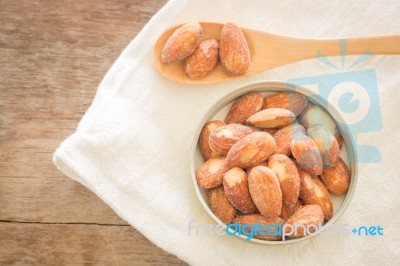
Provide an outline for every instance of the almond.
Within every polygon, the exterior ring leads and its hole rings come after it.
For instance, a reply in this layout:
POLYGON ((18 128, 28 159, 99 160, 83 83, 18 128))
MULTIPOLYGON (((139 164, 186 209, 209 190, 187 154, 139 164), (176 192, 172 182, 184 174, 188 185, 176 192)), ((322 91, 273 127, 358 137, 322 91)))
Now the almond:
POLYGON ((258 166, 253 168, 250 172, 248 179, 249 185, 249 190, 254 203, 257 207, 261 214, 267 218, 275 218, 279 216, 281 212, 282 204, 282 194, 280 186, 279 181, 276 175, 272 170, 267 167, 262 166, 258 166))
POLYGON ((210 121, 205 124, 202 129, 199 138, 199 142, 200 150, 205 161, 209 159, 218 155, 218 153, 212 150, 209 145, 209 137, 212 131, 216 128, 222 126, 226 125, 223 121, 219 120, 214 120, 216 121, 210 121))
POLYGON ((190 55, 194 52, 201 40, 203 32, 202 28, 199 23, 188 23, 184 24, 176 30, 174 32, 169 38, 165 44, 162 51, 161 58, 162 63, 171 63, 174 61, 183 59, 190 55))
POLYGON ((308 102, 308 100, 306 96, 302 94, 294 92, 283 92, 271 95, 264 98, 263 109, 272 108, 282 108, 290 110, 293 113, 297 116, 303 111, 306 106, 308 102))
POLYGON ((186 58, 185 71, 188 76, 193 79, 200 79, 205 77, 212 72, 212 71, 218 63, 219 55, 218 51, 219 47, 219 41, 215 39, 207 39, 209 40, 204 40, 200 42, 193 54, 186 58))
MULTIPOLYGON (((307 232, 304 230, 303 226, 311 233, 314 233, 323 222, 324 216, 321 207, 318 205, 306 205, 293 214, 286 222, 285 225, 288 224, 295 228, 294 232, 289 236, 292 238, 296 238, 305 236, 307 232), (299 225, 304 225, 302 226, 295 226, 296 224, 299 225)), ((287 234, 291 232, 289 226, 285 231, 287 234)))
POLYGON ((350 173, 348 168, 345 162, 339 157, 339 158, 335 167, 328 168, 324 168, 321 178, 323 182, 329 191, 335 195, 342 195, 347 192, 350 184, 350 173))
POLYGON ((232 220, 236 214, 236 210, 234 206, 230 203, 226 195, 222 186, 218 186, 220 187, 213 188, 208 190, 208 200, 210 207, 212 211, 217 217, 219 219, 225 224, 229 224, 232 220))
POLYGON ((288 156, 291 154, 291 150, 290 145, 294 135, 298 133, 300 133, 305 134, 305 130, 304 127, 299 124, 293 124, 282 128, 275 133, 273 137, 274 137, 276 145, 276 150, 275 148, 274 154, 282 154, 288 156))
POLYGON ((298 171, 300 180, 300 184, 299 199, 303 200, 308 199, 313 197, 314 193, 314 182, 312 177, 314 176, 307 172, 302 169, 296 164, 298 171))
POLYGON ((307 129, 315 125, 321 125, 327 127, 334 135, 337 139, 339 145, 341 146, 343 138, 342 137, 340 131, 335 122, 335 121, 327 111, 321 107, 317 105, 308 105, 302 113, 300 120, 300 123, 307 129))
POLYGON ((320 175, 322 172, 322 160, 317 146, 313 140, 304 134, 299 134, 292 140, 291 145, 291 151, 293 156, 300 167, 305 170, 312 174, 316 175, 320 175))
POLYGON ((288 219, 298 210, 303 206, 300 200, 297 200, 296 204, 294 206, 290 207, 289 207, 284 203, 286 202, 282 202, 282 206, 281 213, 280 217, 284 220, 286 221, 288 219))
POLYGON ((301 200, 304 205, 319 205, 323 212, 325 221, 329 221, 332 217, 333 213, 333 207, 330 195, 326 187, 316 175, 312 175, 301 169, 298 169, 300 180, 300 196, 301 200))
POLYGON ((298 199, 300 186, 300 181, 298 172, 296 167, 292 160, 286 156, 281 154, 274 154, 269 158, 268 163, 269 168, 275 173, 279 180, 280 186, 282 193, 282 197, 283 201, 288 209, 293 208, 296 203, 298 199))
POLYGON ((237 123, 241 124, 246 122, 246 119, 257 112, 261 110, 263 103, 263 96, 259 93, 252 92, 254 93, 249 93, 242 96, 233 103, 229 111, 225 120, 227 124, 233 123, 237 123))
POLYGON ((232 23, 228 23, 223 26, 220 36, 220 58, 221 62, 228 72, 232 76, 242 75, 246 73, 249 67, 250 61, 250 51, 245 37, 242 31, 236 24, 232 23))
POLYGON ((205 188, 211 188, 216 187, 221 185, 223 181, 223 177, 225 173, 229 170, 225 165, 225 157, 220 156, 209 159, 196 171, 196 179, 199 186, 205 188))
POLYGON ((331 167, 335 165, 338 159, 340 150, 337 140, 332 133, 327 127, 320 125, 316 125, 307 129, 307 134, 316 144, 321 155, 322 162, 325 167, 331 167))
POLYGON ((267 160, 271 156, 275 149, 275 142, 273 138, 267 133, 263 132, 254 132, 244 137, 235 143, 231 148, 228 153, 226 157, 226 163, 229 168, 238 167, 244 169, 258 164, 267 160))
POLYGON ((278 128, 286 126, 292 123, 295 119, 295 115, 290 111, 286 109, 280 108, 271 108, 265 109, 260 111, 249 117, 246 121, 247 124, 253 126, 263 128, 278 128))
POLYGON ((212 131, 209 137, 209 142, 210 148, 218 153, 226 155, 229 151, 232 146, 239 140, 248 135, 256 131, 256 129, 246 126, 239 124, 231 124, 219 127, 212 131))
POLYGON ((240 168, 236 167, 226 172, 223 178, 223 184, 225 192, 229 201, 241 212, 246 214, 250 214, 254 213, 257 209, 253 202, 252 198, 251 198, 248 186, 248 177, 245 171, 240 168))
POLYGON ((243 226, 247 227, 243 228, 246 233, 251 233, 255 234, 254 238, 262 240, 266 240, 273 241, 281 240, 281 236, 278 228, 282 226, 284 222, 281 218, 277 217, 278 218, 267 219, 261 215, 253 214, 251 215, 246 215, 234 218, 232 223, 237 223, 243 226), (250 225, 257 229, 252 232, 250 230, 252 229, 246 225, 250 225), (265 227, 261 229, 260 225, 265 227))

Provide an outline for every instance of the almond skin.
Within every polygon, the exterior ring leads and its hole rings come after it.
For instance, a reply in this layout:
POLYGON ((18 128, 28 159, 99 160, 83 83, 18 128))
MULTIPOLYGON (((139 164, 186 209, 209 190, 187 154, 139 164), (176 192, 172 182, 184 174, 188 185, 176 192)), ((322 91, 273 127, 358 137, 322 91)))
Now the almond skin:
POLYGON ((326 187, 316 175, 312 175, 301 169, 298 169, 300 180, 300 196, 301 200, 304 205, 319 205, 323 212, 325 221, 329 221, 332 217, 333 213, 333 207, 330 195, 326 187))
POLYGON ((252 115, 261 110, 263 103, 263 96, 259 93, 252 92, 254 93, 249 93, 242 96, 233 103, 229 111, 225 120, 226 124, 235 123, 241 124, 245 123, 247 118, 248 118, 252 115))
POLYGON ((275 140, 276 146, 276 150, 275 148, 274 154, 282 154, 288 156, 292 155, 291 154, 291 150, 290 145, 294 135, 298 133, 300 133, 305 134, 305 130, 304 127, 299 124, 293 124, 282 128, 276 132, 273 136, 275 140))
POLYGON ((215 67, 218 63, 219 57, 219 41, 215 39, 207 39, 209 40, 204 40, 200 42, 193 54, 186 58, 185 71, 188 76, 193 79, 200 79, 205 77, 210 74, 215 67))
POLYGON ((225 173, 229 170, 226 166, 225 163, 225 157, 220 156, 209 159, 196 171, 196 179, 199 186, 205 188, 211 188, 216 187, 221 185, 223 181, 223 177, 225 173))
POLYGON ((279 180, 282 193, 282 199, 285 204, 289 209, 293 208, 296 203, 298 199, 300 186, 300 182, 299 175, 297 169, 295 165, 291 159, 284 155, 278 154, 274 154, 269 158, 268 163, 269 168, 275 173, 279 180))
POLYGON ((290 110, 293 113, 297 116, 303 111, 306 106, 308 102, 308 100, 306 96, 302 94, 293 92, 283 92, 271 95, 264 98, 263 109, 272 108, 282 108, 290 110))
MULTIPOLYGON (((254 214, 252 215, 246 215, 234 218, 232 222, 233 223, 237 223, 243 226, 244 225, 248 224, 254 226, 258 229, 257 225, 259 224, 263 226, 267 226, 273 224, 277 226, 275 227, 279 227, 279 223, 284 224, 284 222, 280 217, 269 219, 266 218, 261 215, 254 214)), ((268 231, 262 230, 262 231, 265 235, 260 234, 257 230, 257 235, 254 235, 254 238, 262 240, 275 241, 280 240, 283 238, 279 235, 275 236, 273 235, 277 233, 279 234, 279 232, 275 232, 273 227, 270 226, 268 231)), ((245 227, 245 232, 250 233, 251 229, 247 227, 246 229, 245 227)))
POLYGON ((199 146, 204 160, 206 161, 209 159, 218 155, 218 153, 210 148, 209 141, 209 137, 211 133, 214 129, 225 125, 224 121, 218 120, 214 120, 216 121, 210 121, 205 124, 202 129, 199 138, 199 146))
POLYGON ((258 166, 253 168, 250 172, 248 179, 249 185, 249 190, 254 203, 262 215, 267 218, 275 218, 280 216, 282 205, 282 192, 280 186, 279 181, 276 175, 272 170, 267 167, 262 166, 258 166))
POLYGON ((303 205, 299 199, 293 207, 288 207, 283 201, 282 204, 281 214, 280 216, 282 219, 286 221, 288 219, 298 210, 303 206, 303 205))
POLYGON ((339 158, 335 167, 329 168, 324 168, 321 178, 323 182, 329 191, 335 195, 341 195, 345 194, 348 190, 350 183, 350 179, 351 179, 349 170, 345 162, 339 157, 339 158))
POLYGON ((230 203, 226 195, 222 186, 218 186, 220 187, 213 188, 208 190, 208 200, 210 207, 210 208, 217 217, 225 224, 229 224, 232 220, 236 214, 236 210, 234 206, 230 203))
POLYGON ((316 125, 307 129, 307 134, 316 144, 320 152, 322 161, 324 166, 329 168, 335 166, 339 157, 339 153, 340 149, 337 140, 332 133, 327 127, 320 125, 316 125))
POLYGON ((236 24, 232 23, 228 23, 223 26, 220 36, 220 58, 221 62, 226 69, 229 74, 235 76, 242 75, 246 73, 249 67, 250 61, 250 51, 245 37, 242 31, 236 24))
POLYGON ((165 44, 162 51, 161 58, 162 63, 169 63, 186 58, 194 52, 201 40, 203 32, 202 28, 199 23, 188 23, 184 24, 176 30, 174 32, 169 38, 165 44))
POLYGON ((273 153, 275 149, 275 142, 273 138, 267 133, 263 132, 254 132, 248 135, 247 135, 235 143, 231 148, 228 153, 226 157, 226 163, 229 168, 238 167, 244 169, 258 164, 267 160, 273 153))
POLYGON ((240 168, 235 167, 226 172, 223 178, 223 186, 228 199, 238 210, 245 214, 249 214, 256 213, 257 209, 253 202, 252 198, 251 198, 248 186, 248 177, 245 171, 240 168))
POLYGON ((247 124, 253 126, 263 128, 280 128, 288 125, 292 123, 295 119, 295 115, 290 111, 286 109, 280 108, 271 108, 265 109, 260 111, 249 117, 246 121, 247 124))
MULTIPOLYGON (((289 224, 293 226, 297 223, 303 225, 307 228, 311 223, 313 226, 309 228, 309 232, 313 233, 319 225, 322 225, 324 217, 321 207, 318 205, 306 205, 293 214, 286 222, 285 224, 289 224)), ((302 226, 298 226, 296 232, 289 237, 296 238, 305 236, 306 234, 302 226)), ((290 233, 290 228, 286 228, 286 233, 290 233)))
POLYGON ((234 144, 245 136, 257 131, 256 129, 246 126, 239 124, 231 124, 219 127, 212 131, 209 137, 209 142, 210 148, 218 153, 226 155, 234 144))
POLYGON ((343 145, 342 144, 343 139, 335 121, 327 111, 321 107, 317 105, 310 105, 305 108, 301 115, 300 122, 306 129, 307 129, 315 125, 322 125, 328 128, 334 135, 338 142, 339 146, 343 145))
POLYGON ((296 134, 296 137, 292 140, 291 145, 291 152, 296 161, 301 168, 307 171, 312 174, 317 175, 322 174, 322 170, 323 166, 321 156, 317 146, 313 140, 304 134, 296 134))

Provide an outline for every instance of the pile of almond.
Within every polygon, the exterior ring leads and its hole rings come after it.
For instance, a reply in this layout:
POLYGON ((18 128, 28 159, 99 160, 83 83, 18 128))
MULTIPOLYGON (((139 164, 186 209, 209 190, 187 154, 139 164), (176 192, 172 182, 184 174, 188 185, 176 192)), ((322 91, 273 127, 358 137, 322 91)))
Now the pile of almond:
POLYGON ((162 51, 161 60, 164 63, 171 63, 180 60, 185 60, 185 71, 188 76, 193 79, 200 79, 209 75, 218 63, 220 58, 222 64, 230 75, 235 76, 245 74, 248 69, 250 62, 250 51, 244 35, 239 27, 233 23, 229 23, 225 24, 221 31, 219 40, 215 39, 210 39, 202 40, 203 30, 199 23, 186 23, 174 31, 165 44, 162 51))
MULTIPOLYGON (((199 186, 208 190, 208 199, 211 210, 224 223, 255 224, 259 222, 263 225, 280 223, 285 224, 321 225, 331 219, 333 214, 331 194, 342 195, 347 192, 350 182, 349 168, 339 155, 343 140, 335 121, 322 107, 309 103, 307 97, 302 94, 293 92, 282 92, 264 97, 261 93, 251 92, 240 97, 232 105, 224 121, 216 120, 207 122, 203 127, 199 137, 199 146, 205 162, 196 172, 196 178, 199 186)), ((267 234, 254 237, 265 240, 282 240, 279 236, 271 236, 267 234)), ((300 237, 304 235, 300 226, 290 238, 300 237)))

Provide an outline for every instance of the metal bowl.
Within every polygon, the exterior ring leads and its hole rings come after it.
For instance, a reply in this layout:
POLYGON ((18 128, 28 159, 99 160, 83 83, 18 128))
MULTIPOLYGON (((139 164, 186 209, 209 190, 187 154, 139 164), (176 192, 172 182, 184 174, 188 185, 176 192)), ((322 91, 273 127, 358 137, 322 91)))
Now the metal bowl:
MULTIPOLYGON (((207 190, 200 187, 197 184, 195 173, 204 162, 199 148, 198 141, 203 126, 207 121, 214 120, 224 120, 233 102, 239 97, 250 92, 259 92, 266 96, 278 92, 288 91, 289 92, 297 92, 306 95, 311 103, 319 105, 329 112, 332 117, 336 121, 344 140, 343 146, 339 156, 346 162, 349 167, 351 178, 350 185, 348 191, 345 195, 339 196, 331 195, 333 206, 333 217, 323 226, 328 227, 336 222, 341 216, 349 205, 354 193, 357 181, 357 157, 355 144, 348 127, 337 110, 336 110, 321 97, 315 94, 306 88, 284 82, 274 81, 267 81, 250 84, 237 89, 216 102, 203 117, 199 123, 199 125, 195 132, 191 150, 191 174, 194 187, 199 200, 207 213, 214 219, 217 224, 221 224, 226 228, 225 224, 218 219, 211 210, 208 201, 207 194, 207 190)), ((309 235, 304 237, 282 241, 269 241, 254 239, 248 240, 248 242, 271 245, 277 245, 294 243, 306 240, 316 236, 321 233, 318 229, 318 234, 309 235)), ((246 240, 246 235, 235 236, 246 240)))

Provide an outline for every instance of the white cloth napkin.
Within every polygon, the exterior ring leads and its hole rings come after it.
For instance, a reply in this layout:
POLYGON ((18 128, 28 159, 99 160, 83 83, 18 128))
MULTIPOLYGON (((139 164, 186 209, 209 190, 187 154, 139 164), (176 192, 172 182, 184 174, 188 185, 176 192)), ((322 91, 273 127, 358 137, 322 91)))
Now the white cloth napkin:
POLYGON ((338 222, 352 226, 368 226, 379 225, 384 228, 384 236, 321 236, 295 244, 280 246, 256 245, 231 236, 188 235, 188 224, 192 220, 194 224, 216 224, 207 214, 197 199, 191 180, 189 154, 194 132, 201 118, 213 103, 233 90, 248 83, 267 80, 282 80, 344 72, 359 56, 347 56, 342 70, 340 57, 329 58, 337 69, 313 59, 284 66, 255 75, 215 85, 192 86, 175 83, 164 78, 157 71, 152 60, 152 46, 162 31, 176 24, 191 21, 208 21, 235 22, 239 25, 278 34, 306 38, 340 38, 389 34, 400 34, 400 1, 362 1, 237 1, 171 0, 157 13, 123 52, 103 79, 92 105, 82 119, 75 133, 63 142, 54 154, 54 162, 60 170, 70 177, 86 186, 109 205, 123 218, 158 246, 191 264, 200 265, 275 265, 284 264, 323 265, 399 264, 400 233, 397 227, 400 223, 400 193, 399 162, 400 138, 398 133, 400 126, 398 109, 400 105, 400 56, 372 56, 351 70, 373 69, 376 74, 383 128, 377 132, 358 134, 358 142, 375 146, 380 150, 382 158, 380 163, 360 164, 358 184, 351 204, 338 222))

